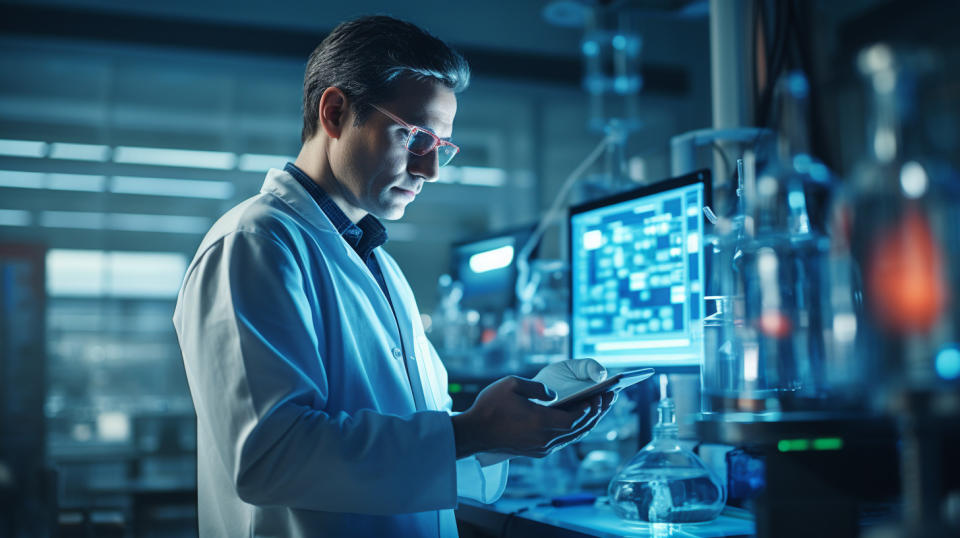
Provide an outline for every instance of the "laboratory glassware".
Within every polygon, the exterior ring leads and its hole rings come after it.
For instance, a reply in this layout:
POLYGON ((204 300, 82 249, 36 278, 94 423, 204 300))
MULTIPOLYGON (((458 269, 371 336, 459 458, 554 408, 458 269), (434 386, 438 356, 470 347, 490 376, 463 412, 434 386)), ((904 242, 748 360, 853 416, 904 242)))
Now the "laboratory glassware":
POLYGON ((663 398, 658 405, 659 420, 654 429, 652 441, 641 449, 613 479, 608 488, 609 501, 618 517, 631 521, 674 524, 703 522, 715 519, 723 509, 726 500, 725 491, 718 477, 691 451, 683 447, 679 441, 675 404, 670 398, 663 398))

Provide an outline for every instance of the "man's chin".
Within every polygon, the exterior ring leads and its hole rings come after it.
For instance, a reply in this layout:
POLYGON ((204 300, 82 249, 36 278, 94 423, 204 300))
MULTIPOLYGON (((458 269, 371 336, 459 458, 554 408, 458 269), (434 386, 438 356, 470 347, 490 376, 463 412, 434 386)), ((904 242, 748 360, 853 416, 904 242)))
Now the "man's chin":
POLYGON ((392 204, 383 208, 374 215, 381 220, 386 220, 391 221, 398 220, 404 216, 406 207, 406 204, 392 204))

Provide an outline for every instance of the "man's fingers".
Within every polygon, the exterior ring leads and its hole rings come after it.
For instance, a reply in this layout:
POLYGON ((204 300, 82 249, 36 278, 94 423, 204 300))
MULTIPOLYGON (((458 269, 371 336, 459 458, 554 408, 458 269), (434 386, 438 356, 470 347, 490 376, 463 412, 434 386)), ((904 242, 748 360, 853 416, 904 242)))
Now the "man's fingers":
POLYGON ((616 400, 617 396, 617 392, 613 391, 609 391, 604 393, 603 392, 602 410, 605 411, 611 407, 616 400))
POLYGON ((584 425, 578 428, 572 432, 559 437, 550 442, 547 448, 551 450, 576 441, 585 435, 595 427, 604 414, 598 411, 594 415, 590 415, 590 420, 584 425))
POLYGON ((555 400, 557 396, 555 392, 550 389, 543 383, 524 378, 513 376, 512 378, 514 384, 513 391, 517 394, 527 398, 545 401, 551 401, 555 400))
POLYGON ((598 362, 591 358, 573 360, 571 365, 573 374, 579 379, 584 380, 591 380, 597 383, 606 379, 607 375, 606 369, 598 362))
POLYGON ((593 406, 589 410, 573 429, 571 433, 565 434, 551 441, 548 446, 551 450, 557 447, 574 442, 578 441, 589 433, 603 418, 608 412, 612 403, 616 396, 614 392, 608 392, 603 395, 602 401, 599 405, 593 406))

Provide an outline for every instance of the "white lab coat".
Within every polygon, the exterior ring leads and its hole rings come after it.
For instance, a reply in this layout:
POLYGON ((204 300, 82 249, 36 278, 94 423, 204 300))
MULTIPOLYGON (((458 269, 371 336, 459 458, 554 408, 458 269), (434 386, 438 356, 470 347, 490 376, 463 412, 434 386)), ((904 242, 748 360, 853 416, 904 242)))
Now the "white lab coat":
POLYGON ((260 193, 228 211, 208 232, 189 267, 177 303, 174 320, 198 420, 198 483, 200 536, 208 537, 261 536, 292 537, 343 536, 457 536, 453 511, 459 494, 490 503, 500 497, 506 483, 507 463, 482 467, 475 457, 456 461, 445 368, 425 335, 411 289, 393 258, 381 248, 375 249, 397 316, 363 261, 341 237, 308 193, 287 172, 270 169, 260 193))

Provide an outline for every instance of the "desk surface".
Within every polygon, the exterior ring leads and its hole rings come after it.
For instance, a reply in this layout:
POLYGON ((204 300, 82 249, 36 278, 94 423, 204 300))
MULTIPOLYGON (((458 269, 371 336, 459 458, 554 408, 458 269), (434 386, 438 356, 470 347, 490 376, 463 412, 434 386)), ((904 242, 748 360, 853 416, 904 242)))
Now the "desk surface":
POLYGON ((602 502, 590 505, 557 508, 550 506, 539 506, 546 499, 505 499, 489 505, 461 498, 457 514, 458 518, 488 530, 498 535, 511 535, 507 530, 514 526, 507 518, 522 520, 527 531, 531 522, 540 524, 545 532, 551 527, 560 535, 570 536, 583 535, 605 537, 637 537, 666 536, 688 538, 715 538, 737 536, 750 536, 755 534, 755 523, 750 519, 721 515, 717 520, 707 523, 675 525, 672 534, 666 526, 627 522, 617 517, 609 505, 602 502))

